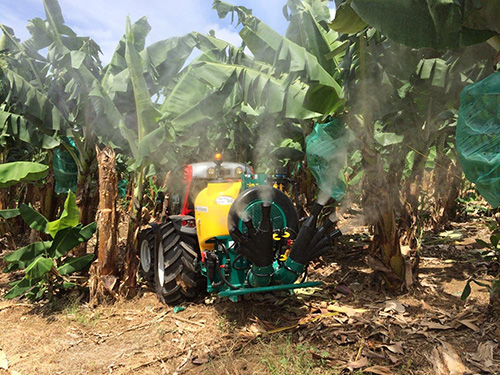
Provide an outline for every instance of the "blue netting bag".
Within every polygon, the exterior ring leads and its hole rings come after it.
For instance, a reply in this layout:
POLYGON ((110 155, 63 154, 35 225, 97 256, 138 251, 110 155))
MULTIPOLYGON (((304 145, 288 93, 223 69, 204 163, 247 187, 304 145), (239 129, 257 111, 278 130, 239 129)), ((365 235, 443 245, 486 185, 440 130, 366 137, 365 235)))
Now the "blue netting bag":
POLYGON ((306 154, 308 167, 316 180, 320 189, 339 202, 346 194, 346 184, 342 172, 346 162, 347 149, 349 142, 349 135, 345 126, 338 118, 323 124, 316 124, 313 131, 306 138, 306 154))
POLYGON ((461 104, 459 110, 456 138, 457 151, 466 178, 475 184, 479 192, 493 207, 498 207, 500 203, 500 72, 495 72, 481 81, 466 87, 461 94, 461 104))
MULTIPOLYGON (((75 193, 77 189, 78 167, 72 156, 68 150, 61 146, 54 150, 53 163, 53 167, 55 183, 55 192, 59 194, 67 193, 70 190, 75 193)), ((78 152, 73 140, 69 138, 67 141, 77 157, 78 156, 78 152)))

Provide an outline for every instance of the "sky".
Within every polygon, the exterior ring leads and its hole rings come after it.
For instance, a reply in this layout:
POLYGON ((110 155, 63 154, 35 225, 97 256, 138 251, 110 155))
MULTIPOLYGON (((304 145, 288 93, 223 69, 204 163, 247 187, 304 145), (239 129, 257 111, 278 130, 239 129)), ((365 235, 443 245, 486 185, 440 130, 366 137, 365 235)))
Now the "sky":
MULTIPOLYGON (((217 37, 237 45, 241 44, 237 29, 231 23, 230 14, 223 21, 218 18, 216 11, 212 9, 212 0, 58 0, 66 23, 70 27, 80 36, 89 36, 99 44, 103 52, 102 59, 104 63, 109 62, 118 42, 124 33, 126 16, 130 16, 132 23, 143 16, 147 16, 152 29, 147 40, 147 45, 160 40, 175 36, 179 36, 194 31, 206 33, 213 29, 217 37)), ((30 36, 26 28, 28 20, 38 17, 46 19, 42 0, 0 0, 0 23, 13 28, 17 37, 24 41, 30 36)), ((287 0, 225 0, 233 4, 245 6, 253 10, 253 14, 280 33, 284 35, 287 25, 282 9, 287 0)))

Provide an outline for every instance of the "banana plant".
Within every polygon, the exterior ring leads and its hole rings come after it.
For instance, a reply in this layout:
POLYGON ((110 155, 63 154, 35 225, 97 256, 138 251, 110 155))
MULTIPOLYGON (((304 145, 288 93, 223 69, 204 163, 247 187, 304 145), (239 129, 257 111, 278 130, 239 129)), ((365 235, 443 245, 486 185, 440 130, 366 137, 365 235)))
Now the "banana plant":
MULTIPOLYGON (((300 2, 304 7, 303 12, 308 13, 310 22, 306 25, 314 28, 322 37, 321 49, 309 52, 305 47, 284 36, 282 36, 249 12, 246 8, 229 4, 219 0, 215 0, 213 6, 217 11, 220 18, 224 18, 230 13, 237 16, 237 22, 243 26, 239 34, 246 45, 257 60, 274 66, 274 75, 286 73, 288 77, 288 82, 293 82, 297 79, 308 84, 304 105, 307 109, 326 114, 332 114, 342 109, 343 105, 341 87, 333 74, 332 64, 326 60, 322 52, 326 48, 334 55, 341 52, 341 43, 328 44, 328 33, 319 31, 323 28, 320 23, 315 21, 319 15, 313 13, 312 8, 308 7, 306 2, 300 2), (319 52, 318 57, 310 52, 319 52), (325 62, 326 66, 322 66, 321 62, 325 62)), ((301 38, 289 31, 286 35, 292 37, 296 40, 301 38)), ((309 41, 311 45, 315 45, 314 40, 309 41)), ((316 5, 321 6, 320 2, 315 1, 316 5)), ((288 30, 294 30, 293 24, 288 30)))
POLYGON ((495 15, 500 12, 500 4, 495 0, 482 0, 478 1, 470 0, 445 1, 435 0, 400 0, 396 1, 376 0, 336 0, 339 17, 330 25, 341 32, 354 33, 361 31, 367 24, 375 28, 383 34, 399 43, 416 48, 430 47, 439 50, 447 50, 477 44, 485 41, 500 34, 500 23, 495 15))
POLYGON ((77 192, 82 222, 86 224, 92 221, 95 214, 95 208, 92 204, 91 191, 96 174, 95 153, 96 138, 91 125, 96 116, 88 100, 90 86, 100 77, 101 65, 98 54, 100 50, 93 40, 87 37, 80 37, 66 25, 57 0, 44 0, 46 19, 35 18, 29 22, 28 27, 31 37, 23 43, 18 42, 13 33, 7 27, 1 27, 10 44, 7 57, 8 66, 4 68, 3 78, 6 80, 9 93, 5 99, 5 105, 15 113, 21 116, 30 131, 26 132, 19 131, 23 121, 13 124, 13 115, 4 124, 7 133, 25 142, 38 138, 30 134, 36 129, 35 135, 43 134, 40 140, 51 136, 52 143, 45 142, 42 147, 46 148, 60 145, 71 153, 78 168, 78 177, 77 192), (78 152, 74 152, 67 142, 63 142, 61 136, 69 136, 76 145, 78 152), (13 125, 18 126, 17 132, 13 125))
MULTIPOLYGON (((249 141, 237 134, 260 134, 267 139, 275 138, 267 135, 276 133, 276 128, 285 127, 285 123, 294 123, 302 127, 301 140, 312 130, 311 121, 323 118, 342 108, 341 89, 337 82, 339 71, 337 64, 347 44, 336 40, 338 34, 327 28, 328 7, 320 1, 307 2, 289 1, 290 10, 287 14, 291 22, 287 36, 279 35, 243 7, 238 7, 216 0, 213 5, 221 18, 233 13, 238 16, 237 22, 244 26, 240 33, 244 43, 240 49, 218 39, 213 35, 204 35, 193 33, 202 55, 195 59, 175 81, 175 85, 166 87, 164 91, 165 99, 160 108, 163 114, 163 119, 171 123, 183 145, 189 135, 198 134, 202 140, 218 129, 220 137, 216 140, 229 150, 246 149, 249 141), (301 35, 315 29, 311 35, 312 43, 302 40, 301 35), (209 130, 200 133, 195 131, 200 128, 209 130), (246 53, 245 46, 251 51, 252 55, 246 53), (230 131, 233 126, 240 130, 230 131), (244 142, 238 144, 238 138, 244 142)), ((276 138, 269 145, 259 141, 259 148, 272 147, 279 150, 276 155, 290 155, 292 151, 283 153, 287 145, 283 138, 276 138)), ((295 147, 294 157, 302 152, 295 147)), ((215 140, 205 139, 207 143, 215 140)), ((244 154, 249 155, 248 149, 244 154)))
POLYGON ((73 248, 90 239, 96 230, 95 222, 85 226, 79 223, 79 214, 75 195, 70 192, 65 202, 63 211, 58 219, 51 222, 41 214, 30 206, 24 204, 19 207, 20 214, 25 222, 33 229, 49 235, 53 240, 35 242, 12 252, 2 258, 8 264, 3 272, 10 272, 24 270, 23 278, 10 284, 11 288, 3 297, 9 299, 24 295, 29 298, 37 300, 46 296, 50 298, 58 291, 76 286, 67 276, 73 273, 82 270, 88 267, 94 258, 94 254, 89 254, 79 257, 72 257, 67 255, 73 248))
POLYGON ((136 138, 131 139, 132 135, 128 138, 130 144, 137 143, 137 156, 135 162, 136 166, 134 173, 135 188, 133 193, 127 242, 127 257, 125 261, 127 271, 125 281, 127 286, 135 287, 136 282, 137 262, 135 254, 135 250, 137 247, 137 238, 135 234, 141 219, 141 214, 143 190, 145 174, 145 156, 140 152, 143 142, 147 135, 162 136, 156 130, 165 131, 157 126, 160 115, 158 111, 153 105, 143 73, 142 64, 139 54, 136 49, 135 38, 129 18, 127 17, 125 44, 125 59, 129 73, 132 86, 134 101, 134 107, 136 115, 136 138))
POLYGON ((175 154, 170 152, 175 134, 173 128, 162 118, 158 101, 162 99, 164 87, 171 85, 173 80, 179 73, 195 46, 194 37, 190 34, 161 41, 145 47, 145 39, 151 28, 143 17, 133 24, 127 18, 125 35, 119 43, 110 63, 104 70, 104 74, 101 82, 94 82, 89 96, 98 117, 98 125, 95 130, 99 137, 111 143, 129 157, 131 161, 129 168, 132 172, 132 179, 134 186, 130 215, 127 243, 127 253, 125 277, 127 285, 131 287, 135 286, 136 259, 135 255, 137 227, 140 221, 144 181, 147 174, 152 174, 160 167, 176 159, 175 154))
MULTIPOLYGON (((409 245, 413 251, 418 249, 418 228, 424 227, 419 218, 420 196, 423 174, 430 151, 445 132, 449 133, 453 124, 452 120, 458 104, 458 93, 469 79, 475 79, 486 71, 485 60, 477 64, 478 48, 490 56, 493 51, 481 46, 463 51, 444 53, 426 50, 413 50, 391 41, 373 28, 367 28, 365 24, 359 33, 347 37, 350 43, 343 62, 342 78, 350 113, 349 125, 359 140, 364 171, 363 182, 363 206, 370 224, 375 227, 372 252, 380 263, 372 262, 375 268, 385 270, 386 280, 390 288, 399 289, 404 283, 411 284, 412 275, 407 272, 400 249, 400 244, 409 245), (470 55, 476 55, 476 61, 470 65, 470 55), (406 167, 409 173, 404 173, 406 167)), ((351 17, 352 13, 340 11, 330 27, 349 24, 342 17, 351 17)), ((416 256, 413 270, 415 272, 418 261, 416 256)))

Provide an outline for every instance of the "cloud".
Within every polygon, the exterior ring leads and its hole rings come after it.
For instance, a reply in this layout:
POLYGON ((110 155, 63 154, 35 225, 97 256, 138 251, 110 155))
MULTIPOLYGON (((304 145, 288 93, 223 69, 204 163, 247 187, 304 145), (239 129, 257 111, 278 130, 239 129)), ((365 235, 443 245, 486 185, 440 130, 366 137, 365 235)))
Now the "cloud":
MULTIPOLYGON (((152 28, 147 40, 148 44, 171 37, 183 35, 192 31, 207 33, 212 29, 216 32, 216 36, 237 46, 241 43, 237 29, 231 24, 230 16, 221 21, 212 7, 212 0, 112 0, 86 0, 82 1, 68 0, 59 0, 66 23, 79 35, 91 37, 100 45, 104 55, 103 62, 109 62, 114 51, 125 30, 125 20, 128 15, 133 23, 142 16, 146 16, 152 28)), ((36 17, 46 18, 41 0, 2 0, 0 7, 0 22, 14 28, 17 36, 24 40, 29 36, 26 28, 27 20, 36 17)), ((253 8, 255 15, 280 32, 285 29, 286 25, 281 9, 285 1, 253 0, 230 0, 230 2, 253 8)))
POLYGON ((215 36, 219 39, 226 41, 237 47, 241 46, 242 40, 239 35, 238 31, 234 29, 224 28, 217 24, 207 24, 207 30, 199 31, 207 34, 209 30, 213 30, 215 32, 215 36))

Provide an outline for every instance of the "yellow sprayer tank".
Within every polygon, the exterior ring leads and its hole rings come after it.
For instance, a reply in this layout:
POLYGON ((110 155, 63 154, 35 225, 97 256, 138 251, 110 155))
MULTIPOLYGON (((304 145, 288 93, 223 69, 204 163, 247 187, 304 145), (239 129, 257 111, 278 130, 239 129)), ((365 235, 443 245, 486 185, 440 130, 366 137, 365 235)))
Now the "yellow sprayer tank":
POLYGON ((228 182, 222 181, 209 182, 207 187, 200 192, 195 200, 195 214, 197 233, 199 244, 201 250, 210 250, 214 248, 214 244, 207 244, 206 241, 214 237, 225 236, 229 235, 227 220, 230 207, 240 192, 241 186, 241 181, 232 181, 228 182))

